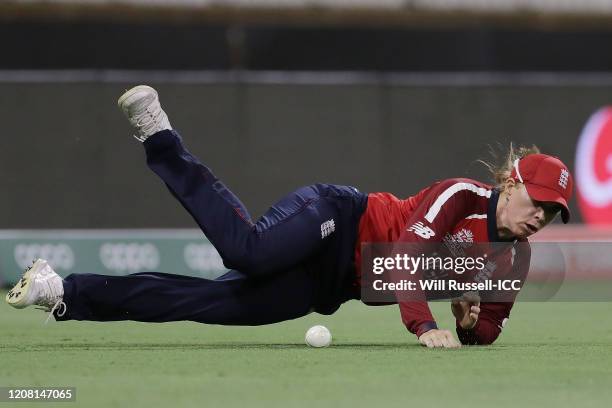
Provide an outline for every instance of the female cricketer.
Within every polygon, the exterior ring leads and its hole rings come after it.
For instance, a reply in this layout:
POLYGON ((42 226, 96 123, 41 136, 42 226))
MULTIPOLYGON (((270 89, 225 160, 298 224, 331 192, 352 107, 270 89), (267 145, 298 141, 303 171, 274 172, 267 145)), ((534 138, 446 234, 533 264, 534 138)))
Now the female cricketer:
MULTIPOLYGON (((361 244, 371 242, 441 242, 445 236, 468 230, 474 242, 522 242, 548 224, 560 211, 563 223, 569 220, 568 202, 572 189, 572 178, 567 168, 559 159, 530 150, 511 151, 505 164, 496 169, 496 187, 469 179, 449 179, 438 182, 403 201, 388 193, 363 193, 353 187, 327 184, 317 184, 303 187, 281 199, 255 222, 238 198, 202 163, 185 148, 179 134, 173 130, 153 88, 142 85, 127 90, 117 103, 137 132, 136 138, 144 145, 148 165, 165 183, 170 191, 191 215, 218 252, 229 272, 214 280, 163 273, 144 272, 123 276, 108 276, 92 274, 71 274, 63 280, 45 260, 36 260, 6 297, 7 303, 19 309, 32 305, 42 306, 59 321, 66 320, 167 322, 185 320, 220 325, 262 325, 298 318, 314 311, 323 314, 332 314, 347 300, 361 298, 361 244)), ((481 302, 477 299, 462 298, 453 302, 451 309, 456 318, 458 341, 449 330, 439 330, 425 301, 399 302, 403 324, 426 346, 453 348, 465 344, 490 344, 497 338, 513 302, 481 302)), ((528 269, 530 255, 526 253, 518 264, 528 269)))

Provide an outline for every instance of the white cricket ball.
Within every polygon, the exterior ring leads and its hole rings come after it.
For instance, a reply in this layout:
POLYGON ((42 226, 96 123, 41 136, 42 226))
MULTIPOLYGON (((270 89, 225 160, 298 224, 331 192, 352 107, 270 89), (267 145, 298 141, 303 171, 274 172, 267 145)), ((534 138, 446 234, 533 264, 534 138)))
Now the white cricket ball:
POLYGON ((312 347, 320 348, 329 346, 331 344, 332 338, 330 331, 324 326, 320 325, 317 325, 312 327, 306 332, 305 339, 306 344, 312 347))

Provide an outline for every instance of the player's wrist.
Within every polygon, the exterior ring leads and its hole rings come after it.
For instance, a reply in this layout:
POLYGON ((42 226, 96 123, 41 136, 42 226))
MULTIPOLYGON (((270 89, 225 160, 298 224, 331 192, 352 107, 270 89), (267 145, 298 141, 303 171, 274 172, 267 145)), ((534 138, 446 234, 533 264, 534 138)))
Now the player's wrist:
POLYGON ((434 329, 438 329, 438 327, 435 321, 427 321, 420 324, 415 334, 416 334, 417 338, 419 338, 425 333, 429 331, 434 329))

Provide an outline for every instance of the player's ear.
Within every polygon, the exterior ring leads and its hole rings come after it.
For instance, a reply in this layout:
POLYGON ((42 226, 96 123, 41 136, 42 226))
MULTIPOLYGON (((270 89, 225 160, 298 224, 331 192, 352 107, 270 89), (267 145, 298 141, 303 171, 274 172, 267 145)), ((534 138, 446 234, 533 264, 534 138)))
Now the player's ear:
POLYGON ((511 193, 512 189, 517 186, 517 184, 514 178, 509 177, 505 180, 504 185, 504 191, 508 192, 506 193, 511 193))

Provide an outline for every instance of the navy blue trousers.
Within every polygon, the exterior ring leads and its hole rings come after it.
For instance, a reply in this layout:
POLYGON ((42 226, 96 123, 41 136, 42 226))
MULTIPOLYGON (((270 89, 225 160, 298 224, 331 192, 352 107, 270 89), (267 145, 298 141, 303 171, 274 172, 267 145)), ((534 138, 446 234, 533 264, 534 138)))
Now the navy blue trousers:
POLYGON ((367 196, 353 187, 324 184, 306 186, 286 196, 274 205, 255 223, 240 200, 203 164, 186 149, 177 131, 161 131, 144 142, 148 165, 165 183, 170 191, 191 215, 221 256, 229 272, 214 280, 163 273, 147 272, 123 276, 110 276, 91 274, 71 274, 64 281, 64 299, 68 312, 57 320, 84 320, 105 321, 128 320, 155 322, 187 320, 211 324, 238 325, 262 325, 297 318, 314 311, 327 314, 332 313, 345 301, 359 296, 359 290, 353 286, 354 276, 353 256, 359 220, 367 202, 367 196))

